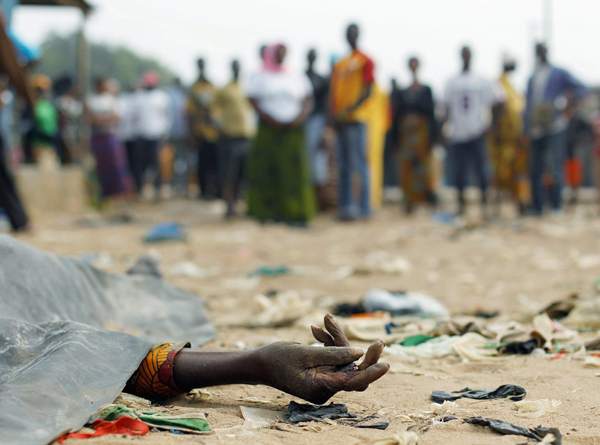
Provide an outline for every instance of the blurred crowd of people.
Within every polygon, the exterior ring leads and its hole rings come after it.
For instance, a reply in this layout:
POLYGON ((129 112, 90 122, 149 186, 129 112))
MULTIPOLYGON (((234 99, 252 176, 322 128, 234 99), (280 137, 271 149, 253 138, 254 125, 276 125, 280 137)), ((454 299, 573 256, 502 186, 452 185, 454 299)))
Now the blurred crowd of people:
MULTIPOLYGON (((478 75, 471 68, 473 55, 469 46, 461 49, 462 70, 448 81, 441 101, 435 101, 432 89, 419 80, 420 59, 413 57, 407 62, 413 81, 401 90, 393 80, 390 94, 384 94, 375 81, 375 63, 359 46, 359 27, 352 23, 345 32, 350 51, 346 57, 331 60, 331 72, 324 76, 315 70, 316 50, 308 51, 306 72, 293 71, 286 64, 287 46, 277 43, 260 47, 261 70, 249 76, 245 89, 240 84, 241 65, 236 59, 231 64, 231 81, 219 88, 207 79, 204 59, 198 59, 198 79, 187 89, 178 78, 164 90, 157 72, 146 71, 138 82, 121 93, 119 83, 109 78, 96 79, 94 93, 83 101, 68 78, 53 83, 41 74, 32 78, 37 101, 22 116, 24 162, 36 162, 40 147, 51 148, 63 164, 80 157, 81 138, 88 138, 95 163, 98 188, 103 199, 128 201, 141 195, 148 178, 153 182, 156 199, 160 199, 163 181, 168 180, 174 195, 191 197, 192 191, 198 190, 198 198, 206 200, 223 199, 227 205, 226 218, 238 216, 238 201, 245 196, 247 214, 258 220, 305 226, 319 211, 337 208, 338 219, 348 221, 370 218, 382 199, 384 175, 392 176, 402 191, 404 211, 409 214, 422 203, 437 208, 442 171, 435 147, 447 148, 446 178, 458 191, 458 215, 466 211, 465 187, 472 184, 479 188, 483 215, 489 218, 488 198, 512 200, 521 214, 542 215, 547 204, 552 212, 561 212, 565 179, 572 187, 580 186, 583 166, 570 155, 573 137, 582 123, 574 117, 588 90, 569 72, 550 64, 545 44, 535 45, 536 64, 524 96, 515 90, 509 78, 518 63, 509 53, 503 57, 501 77, 494 81, 478 75), (84 135, 78 124, 84 118, 92 132, 84 135)), ((11 180, 0 176, 0 202, 16 229, 27 226, 11 180)))

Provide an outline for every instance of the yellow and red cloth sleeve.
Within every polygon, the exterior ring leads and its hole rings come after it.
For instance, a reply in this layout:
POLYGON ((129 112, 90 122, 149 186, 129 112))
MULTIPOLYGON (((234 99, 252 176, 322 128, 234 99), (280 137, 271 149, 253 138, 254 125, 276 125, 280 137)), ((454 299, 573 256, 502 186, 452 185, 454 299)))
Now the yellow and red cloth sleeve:
POLYGON ((128 381, 124 391, 136 395, 143 397, 152 398, 170 396, 180 394, 184 392, 178 388, 174 380, 173 368, 176 355, 183 349, 191 347, 190 343, 183 343, 175 344, 166 342, 154 346, 144 359, 136 371, 128 381))

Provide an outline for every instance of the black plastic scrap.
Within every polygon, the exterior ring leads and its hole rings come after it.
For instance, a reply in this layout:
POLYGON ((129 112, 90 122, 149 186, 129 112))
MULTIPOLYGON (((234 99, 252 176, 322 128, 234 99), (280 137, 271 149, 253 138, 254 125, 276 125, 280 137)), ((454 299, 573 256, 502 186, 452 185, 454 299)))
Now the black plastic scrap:
POLYGON ((491 399, 509 398, 510 400, 517 401, 522 400, 526 395, 525 389, 517 385, 507 384, 508 385, 503 385, 494 390, 487 389, 473 390, 466 388, 459 391, 452 392, 440 391, 432 391, 432 400, 437 403, 441 403, 445 401, 453 401, 462 398, 467 398, 480 400, 491 399))
POLYGON ((354 419, 342 420, 338 422, 339 424, 349 426, 356 428, 367 429, 372 429, 385 430, 389 426, 389 422, 384 421, 373 423, 365 423, 376 419, 379 417, 376 415, 371 415, 361 419, 354 419))
POLYGON ((516 342, 510 343, 502 347, 498 350, 500 354, 519 354, 526 355, 531 353, 538 345, 537 339, 532 339, 527 341, 521 342, 516 342))
POLYGON ((560 432, 557 428, 547 428, 543 427, 531 428, 530 429, 499 420, 483 418, 481 417, 473 417, 465 419, 465 422, 476 425, 485 426, 489 427, 494 431, 500 434, 507 435, 517 435, 522 436, 541 442, 548 434, 552 434, 555 438, 554 441, 550 442, 551 445, 562 445, 562 436, 560 432))
POLYGON ((322 421, 328 419, 334 420, 339 419, 355 419, 359 417, 355 414, 349 413, 345 404, 335 404, 331 403, 325 406, 320 406, 308 404, 299 404, 293 401, 288 405, 288 409, 284 419, 293 425, 301 422, 318 421, 322 421))

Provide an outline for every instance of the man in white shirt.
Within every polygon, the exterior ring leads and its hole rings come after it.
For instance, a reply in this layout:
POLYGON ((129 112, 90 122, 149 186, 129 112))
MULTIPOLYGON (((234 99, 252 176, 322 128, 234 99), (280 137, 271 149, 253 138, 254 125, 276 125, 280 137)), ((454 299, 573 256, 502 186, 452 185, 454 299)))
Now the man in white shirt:
POLYGON ((166 92, 158 88, 160 78, 158 74, 152 71, 145 72, 142 79, 143 89, 137 94, 133 107, 133 113, 135 125, 135 132, 138 137, 135 147, 131 168, 136 185, 138 194, 140 194, 143 187, 144 177, 148 169, 154 172, 154 183, 157 199, 160 195, 161 181, 158 156, 161 143, 169 134, 172 123, 170 98, 166 92))
POLYGON ((487 199, 486 195, 488 184, 486 147, 485 134, 492 123, 492 109, 495 104, 500 102, 501 98, 493 83, 471 72, 471 51, 469 47, 463 47, 461 53, 463 64, 463 70, 459 75, 450 79, 447 84, 445 94, 445 100, 447 118, 450 125, 450 132, 449 139, 453 154, 454 178, 459 196, 459 209, 458 214, 463 214, 465 210, 464 190, 467 185, 469 164, 474 168, 481 193, 482 206, 485 215, 487 199))

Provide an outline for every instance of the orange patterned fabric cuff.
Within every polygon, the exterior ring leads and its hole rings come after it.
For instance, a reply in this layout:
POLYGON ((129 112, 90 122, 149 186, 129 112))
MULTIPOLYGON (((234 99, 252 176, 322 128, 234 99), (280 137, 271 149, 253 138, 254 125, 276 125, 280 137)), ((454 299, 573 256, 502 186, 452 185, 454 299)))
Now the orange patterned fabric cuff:
POLYGON ((173 366, 175 357, 182 349, 191 347, 190 343, 183 343, 175 344, 166 342, 157 345, 152 348, 140 365, 138 369, 129 380, 124 391, 133 394, 143 397, 152 398, 171 396, 183 393, 175 383, 173 373, 173 366))

